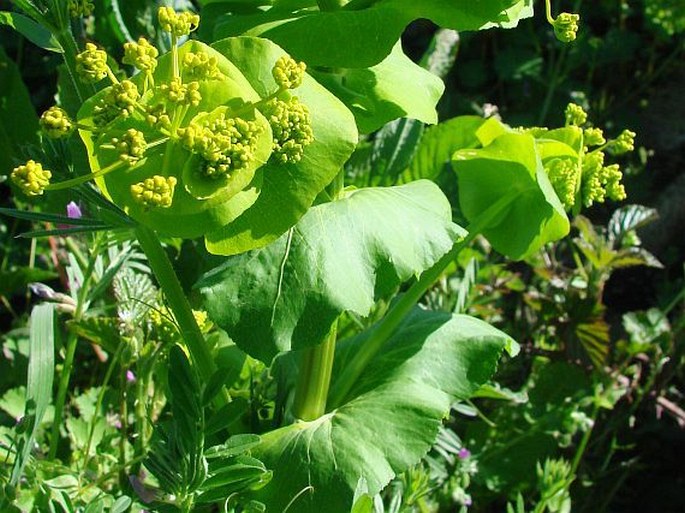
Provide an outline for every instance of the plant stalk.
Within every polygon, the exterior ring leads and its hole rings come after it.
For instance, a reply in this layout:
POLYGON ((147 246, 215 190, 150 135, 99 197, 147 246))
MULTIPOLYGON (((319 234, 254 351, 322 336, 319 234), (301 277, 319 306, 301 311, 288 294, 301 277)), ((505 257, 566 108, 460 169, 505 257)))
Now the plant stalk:
POLYGON ((139 225, 135 229, 136 237, 147 257, 151 268, 165 296, 179 326, 183 340, 197 369, 201 379, 205 382, 209 379, 216 369, 207 345, 194 316, 181 285, 169 259, 156 233, 149 228, 139 225))
POLYGON ((445 270, 455 259, 462 249, 467 246, 502 213, 520 192, 512 191, 493 204, 476 219, 468 228, 468 235, 456 243, 449 252, 430 268, 423 273, 418 280, 410 288, 390 309, 384 318, 371 329, 371 334, 350 363, 342 372, 337 380, 329 403, 332 408, 341 406, 355 383, 364 371, 369 363, 391 336, 429 288, 435 283, 445 270))
POLYGON ((311 421, 320 417, 325 413, 334 360, 338 321, 335 320, 329 333, 324 341, 319 345, 306 349, 303 355, 295 397, 293 411, 296 418, 306 421, 311 421))
MULTIPOLYGON (((65 405, 78 340, 78 336, 74 331, 70 331, 67 338, 65 359, 63 364, 57 396, 55 403, 48 458, 54 460, 57 453, 59 442, 59 432, 62 421, 64 407, 65 405)), ((73 318, 77 323, 81 318, 84 311, 90 287, 90 283, 99 251, 99 239, 96 237, 95 242, 94 249, 90 256, 87 267, 83 273, 84 281, 81 285, 77 298, 77 303, 73 318)))

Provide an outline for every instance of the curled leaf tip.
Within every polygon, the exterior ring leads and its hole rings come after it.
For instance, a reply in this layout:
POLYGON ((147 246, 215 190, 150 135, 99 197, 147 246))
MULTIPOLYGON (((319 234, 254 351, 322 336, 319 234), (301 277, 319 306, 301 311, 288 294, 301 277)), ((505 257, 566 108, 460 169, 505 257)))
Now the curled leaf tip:
POLYGON ((574 41, 576 39, 579 26, 580 15, 579 14, 563 12, 553 21, 554 32, 557 39, 562 42, 567 43, 574 41))

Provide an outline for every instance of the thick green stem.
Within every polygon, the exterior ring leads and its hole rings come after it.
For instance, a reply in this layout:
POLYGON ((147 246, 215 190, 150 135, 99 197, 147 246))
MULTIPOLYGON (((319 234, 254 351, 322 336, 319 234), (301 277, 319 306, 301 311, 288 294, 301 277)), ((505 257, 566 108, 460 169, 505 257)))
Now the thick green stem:
POLYGON ((180 283, 166 253, 154 231, 146 227, 139 225, 135 231, 139 243, 147 257, 151 268, 156 277, 180 328, 182 337, 201 378, 206 382, 216 369, 208 348, 180 283))
POLYGON ((334 359, 338 320, 333 323, 329 333, 323 343, 305 350, 302 361, 293 409, 295 417, 302 420, 311 421, 320 417, 325 413, 334 359))
POLYGON ((386 315, 372 330, 369 337, 352 360, 338 378, 329 403, 332 408, 341 405, 350 391, 369 363, 395 331, 407 315, 414 307, 429 288, 442 274, 447 266, 451 264, 462 249, 468 245, 506 209, 519 192, 513 191, 491 206, 476 219, 468 228, 468 235, 453 246, 451 250, 429 269, 425 271, 403 296, 392 306, 386 315))

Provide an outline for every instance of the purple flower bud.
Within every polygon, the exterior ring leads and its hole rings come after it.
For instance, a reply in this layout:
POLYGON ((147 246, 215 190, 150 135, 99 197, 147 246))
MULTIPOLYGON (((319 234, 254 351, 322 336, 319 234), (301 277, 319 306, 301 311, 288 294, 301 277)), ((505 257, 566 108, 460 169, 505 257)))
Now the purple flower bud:
POLYGON ((82 217, 82 213, 80 208, 78 204, 73 201, 72 201, 67 204, 66 208, 68 217, 74 219, 78 219, 82 217))
POLYGON ((134 383, 136 380, 135 374, 130 370, 127 370, 126 373, 126 381, 129 383, 134 383))
POLYGON ((470 496, 466 496, 464 499, 463 504, 464 506, 468 507, 472 505, 472 499, 470 496))
POLYGON ((458 453, 458 457, 461 459, 466 459, 470 457, 471 456, 471 452, 466 448, 462 447, 459 451, 458 453))

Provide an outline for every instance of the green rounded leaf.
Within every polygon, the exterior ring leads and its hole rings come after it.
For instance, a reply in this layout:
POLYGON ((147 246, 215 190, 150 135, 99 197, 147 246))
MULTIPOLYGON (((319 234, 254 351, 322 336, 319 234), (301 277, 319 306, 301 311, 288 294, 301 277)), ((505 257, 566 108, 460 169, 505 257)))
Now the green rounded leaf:
MULTIPOLYGON (((201 194, 196 179, 184 180, 191 174, 184 171, 192 154, 178 143, 172 140, 148 150, 144 160, 133 166, 115 171, 95 180, 99 187, 114 203, 123 208, 136 220, 167 235, 191 238, 219 228, 232 221, 257 199, 262 177, 257 171, 258 165, 267 159, 272 136, 269 124, 261 114, 252 114, 262 127, 255 164, 234 173, 235 180, 221 188, 217 187, 221 182, 207 179, 201 194), (155 175, 174 176, 178 179, 171 208, 146 208, 135 202, 130 191, 130 186, 155 175)), ((179 47, 179 61, 188 52, 202 52, 216 58, 221 75, 219 79, 199 81, 202 100, 198 106, 191 106, 184 116, 183 126, 203 112, 210 112, 222 106, 238 107, 248 102, 259 101, 260 97, 237 68, 221 54, 198 41, 191 41, 179 47)), ((130 117, 117 119, 101 134, 81 129, 80 134, 88 150, 91 169, 96 171, 116 162, 118 157, 116 151, 100 147, 132 127, 143 132, 148 143, 161 139, 163 135, 148 125, 137 113, 130 117)), ((103 90, 85 102, 78 115, 79 121, 86 126, 94 126, 93 117, 94 108, 108 90, 103 90)), ((172 75, 171 54, 166 54, 160 58, 154 77, 157 84, 167 81, 172 75)), ((141 100, 142 105, 156 101, 151 90, 141 100)), ((142 91, 144 78, 140 73, 133 80, 142 91)))
MULTIPOLYGON (((499 357, 505 349, 515 349, 515 344, 508 336, 482 321, 470 317, 423 311, 416 309, 377 355, 352 391, 347 403, 312 422, 301 422, 267 433, 252 453, 274 472, 272 482, 257 493, 257 499, 266 504, 269 511, 283 511, 301 490, 312 487, 294 501, 290 510, 300 513, 346 513, 350 511, 358 483, 361 479, 366 481, 369 495, 376 495, 395 476, 419 462, 434 442, 440 425, 455 400, 468 398, 494 374, 499 357)), ((340 345, 336 355, 336 370, 340 370, 366 340, 367 332, 340 345)))
POLYGON ((528 134, 507 133, 498 137, 489 145, 482 149, 464 150, 457 151, 453 157, 452 164, 457 174, 461 210, 470 222, 474 222, 495 203, 509 199, 508 207, 484 229, 483 233, 496 250, 513 259, 522 259, 536 251, 545 243, 560 239, 569 233, 570 225, 563 207, 550 183, 537 152, 535 139, 528 134))
POLYGON ((393 48, 391 53, 381 62, 369 68, 344 68, 331 71, 313 71, 312 75, 344 102, 353 113, 360 131, 364 133, 373 132, 391 120, 404 117, 418 120, 428 124, 437 123, 436 106, 444 91, 444 84, 440 78, 414 63, 406 56, 398 42, 393 48))
POLYGON ((323 12, 309 9, 290 12, 284 9, 272 9, 256 15, 243 16, 231 14, 223 17, 217 22, 214 33, 217 38, 242 34, 257 35, 270 39, 280 45, 295 57, 312 65, 332 67, 361 68, 376 65, 388 55, 408 24, 417 19, 424 18, 429 19, 441 27, 457 30, 475 30, 499 26, 506 27, 515 26, 519 19, 532 16, 531 0, 419 0, 378 0, 367 7, 323 12))
POLYGON ((363 189, 350 192, 343 199, 312 208, 293 229, 269 246, 229 260, 224 265, 209 273, 198 285, 205 299, 205 307, 216 324, 227 331, 236 344, 249 354, 268 362, 279 352, 318 344, 328 332, 333 321, 344 311, 351 311, 363 316, 368 314, 377 297, 385 295, 400 283, 430 267, 451 248, 455 239, 465 232, 452 223, 450 205, 437 186, 426 180, 398 187, 363 189))
MULTIPOLYGON (((309 108, 314 141, 306 147, 301 161, 295 164, 284 164, 269 162, 261 168, 264 174, 261 193, 256 202, 235 221, 207 234, 206 239, 207 249, 213 253, 227 255, 237 254, 254 248, 261 247, 275 240, 296 223, 311 206, 318 194, 332 181, 356 146, 358 137, 353 115, 340 101, 307 74, 301 86, 290 92, 309 108)), ((264 97, 277 88, 271 73, 274 63, 286 53, 275 44, 263 39, 247 37, 238 37, 219 41, 212 46, 233 62, 240 70, 260 96, 264 97)))

